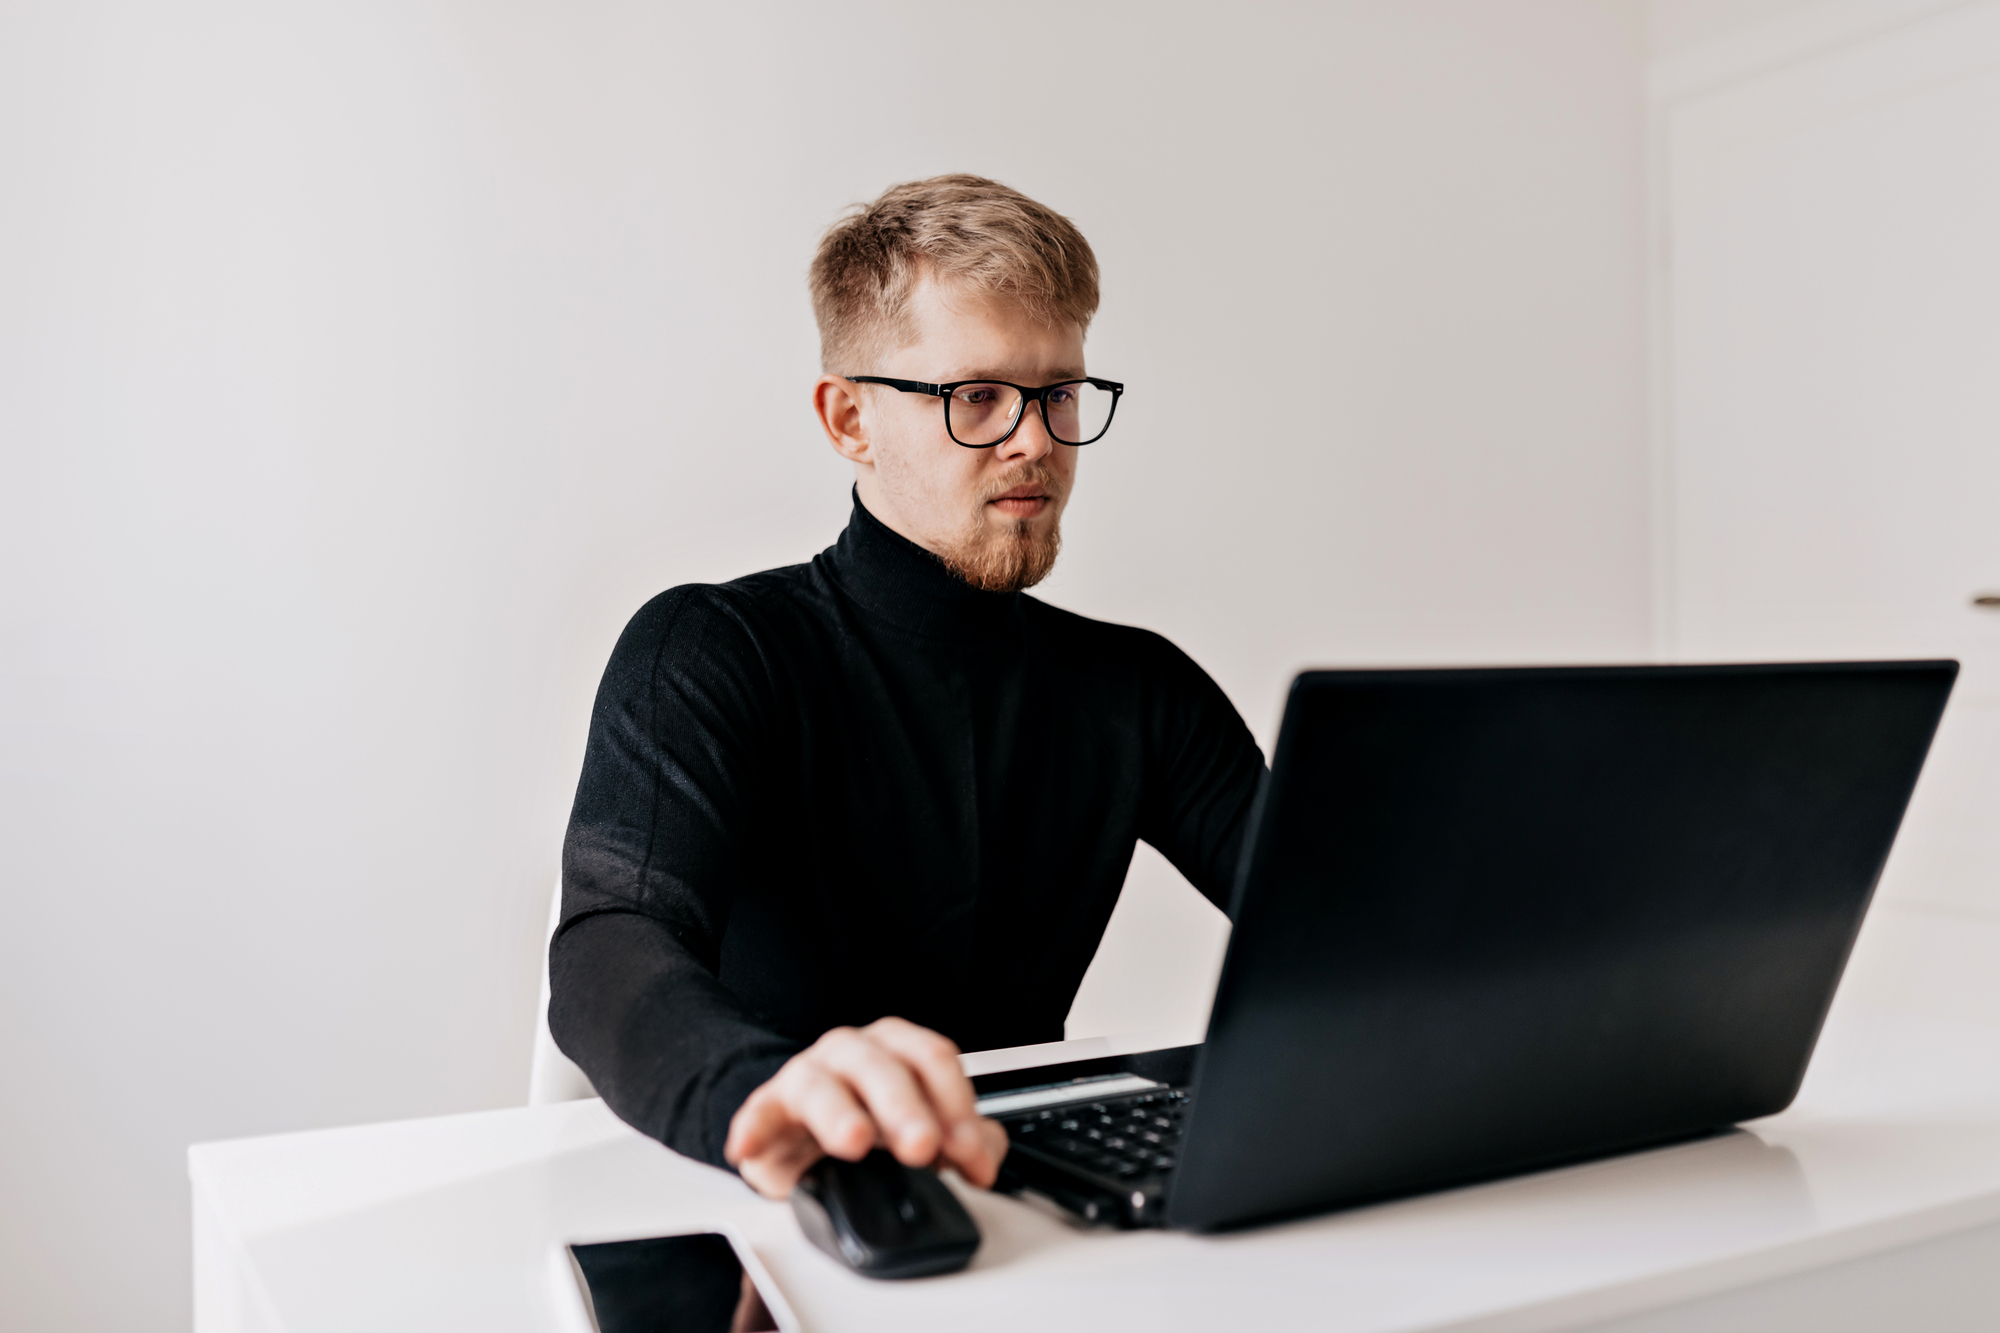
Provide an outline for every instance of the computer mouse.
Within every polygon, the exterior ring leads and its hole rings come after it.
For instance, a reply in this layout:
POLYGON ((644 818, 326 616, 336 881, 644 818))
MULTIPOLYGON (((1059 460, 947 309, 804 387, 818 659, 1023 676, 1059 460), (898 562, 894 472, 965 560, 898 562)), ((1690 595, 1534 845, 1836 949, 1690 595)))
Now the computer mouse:
POLYGON ((802 1231, 812 1243, 858 1273, 873 1278, 903 1278, 948 1273, 965 1267, 980 1245, 980 1232, 959 1201, 931 1170, 904 1166, 885 1150, 878 1148, 856 1163, 826 1156, 808 1170, 790 1196, 802 1231))

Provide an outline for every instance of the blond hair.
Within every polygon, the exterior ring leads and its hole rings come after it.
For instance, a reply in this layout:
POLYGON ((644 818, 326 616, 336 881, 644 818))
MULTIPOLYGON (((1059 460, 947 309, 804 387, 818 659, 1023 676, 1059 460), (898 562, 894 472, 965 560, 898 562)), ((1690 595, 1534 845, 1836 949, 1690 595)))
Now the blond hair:
POLYGON ((1070 220, 1003 184, 970 174, 949 174, 892 186, 870 204, 860 205, 825 233, 810 269, 810 290, 821 339, 822 368, 832 374, 875 373, 868 359, 914 340, 907 316, 908 295, 926 272, 961 290, 1013 302, 1044 323, 1073 322, 1086 329, 1099 302, 1098 266, 1088 242, 1070 220))

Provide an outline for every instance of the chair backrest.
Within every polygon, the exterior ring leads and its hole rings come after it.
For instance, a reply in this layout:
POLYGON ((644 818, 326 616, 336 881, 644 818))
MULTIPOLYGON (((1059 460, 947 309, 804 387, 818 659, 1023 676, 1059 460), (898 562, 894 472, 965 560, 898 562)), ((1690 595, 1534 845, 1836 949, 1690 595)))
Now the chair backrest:
POLYGON ((561 906, 561 886, 559 878, 552 896, 540 952, 540 982, 527 1102, 536 1105, 591 1098, 597 1095, 588 1077, 555 1044, 548 1024, 548 1013, 551 995, 548 945, 560 920, 561 906))

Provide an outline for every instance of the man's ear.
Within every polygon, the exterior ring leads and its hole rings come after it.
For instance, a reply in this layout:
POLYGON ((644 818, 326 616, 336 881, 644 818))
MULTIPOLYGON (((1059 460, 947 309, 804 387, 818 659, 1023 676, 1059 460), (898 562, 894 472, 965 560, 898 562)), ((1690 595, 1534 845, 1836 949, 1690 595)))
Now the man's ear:
POLYGON ((859 386, 841 376, 823 375, 815 382, 812 398, 815 412, 833 448, 845 458, 856 463, 873 463, 872 448, 863 422, 859 386))

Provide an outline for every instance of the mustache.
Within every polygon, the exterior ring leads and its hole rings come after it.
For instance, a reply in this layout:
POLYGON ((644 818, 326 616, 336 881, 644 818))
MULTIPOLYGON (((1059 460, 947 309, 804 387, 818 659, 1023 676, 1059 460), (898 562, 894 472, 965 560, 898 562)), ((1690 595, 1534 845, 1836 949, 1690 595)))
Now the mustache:
POLYGON ((1060 502, 1065 498, 1066 488, 1062 478, 1044 462, 1038 460, 1020 464, 985 483, 981 488, 979 500, 983 504, 1025 484, 1038 486, 1053 500, 1060 502))

